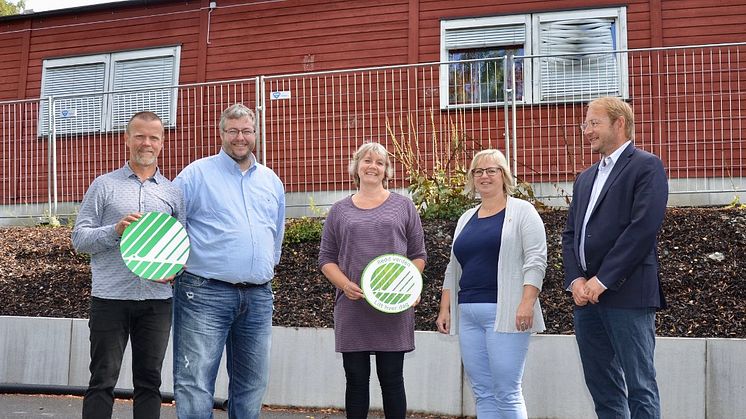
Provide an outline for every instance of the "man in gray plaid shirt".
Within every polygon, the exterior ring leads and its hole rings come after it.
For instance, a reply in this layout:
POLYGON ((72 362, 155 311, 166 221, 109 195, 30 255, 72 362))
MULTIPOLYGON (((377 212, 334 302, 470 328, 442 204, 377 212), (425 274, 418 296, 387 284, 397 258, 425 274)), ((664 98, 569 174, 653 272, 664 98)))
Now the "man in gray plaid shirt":
POLYGON ((129 338, 132 346, 132 369, 134 388, 133 418, 159 418, 161 401, 161 368, 169 338, 172 318, 172 289, 168 277, 156 282, 140 278, 127 269, 119 249, 119 242, 126 227, 147 212, 156 211, 172 215, 184 224, 184 206, 181 191, 162 175, 157 166, 157 158, 163 146, 164 130, 161 119, 154 112, 139 112, 130 119, 124 136, 130 155, 123 167, 96 178, 84 196, 72 235, 73 245, 77 251, 91 254, 92 287, 89 323, 91 348, 90 379, 83 403, 82 418, 111 418, 114 398, 113 391, 118 379, 124 351, 129 338))

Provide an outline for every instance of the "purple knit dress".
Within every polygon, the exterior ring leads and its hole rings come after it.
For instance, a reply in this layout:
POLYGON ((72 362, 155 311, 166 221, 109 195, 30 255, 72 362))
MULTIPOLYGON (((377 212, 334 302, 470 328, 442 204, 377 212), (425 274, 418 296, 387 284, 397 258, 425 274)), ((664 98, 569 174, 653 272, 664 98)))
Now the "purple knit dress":
MULTIPOLYGON (((361 275, 364 268, 372 259, 383 254, 396 253, 412 259, 426 259, 424 236, 419 216, 411 200, 401 195, 392 192, 380 206, 372 209, 359 209, 353 203, 351 197, 344 198, 333 205, 325 221, 319 256, 319 267, 329 263, 336 263, 348 278, 359 285, 361 275)), ((414 347, 414 308, 400 313, 388 314, 376 310, 363 299, 351 301, 338 289, 335 296, 334 322, 335 334, 335 351, 340 352, 383 351, 412 351, 414 347)))

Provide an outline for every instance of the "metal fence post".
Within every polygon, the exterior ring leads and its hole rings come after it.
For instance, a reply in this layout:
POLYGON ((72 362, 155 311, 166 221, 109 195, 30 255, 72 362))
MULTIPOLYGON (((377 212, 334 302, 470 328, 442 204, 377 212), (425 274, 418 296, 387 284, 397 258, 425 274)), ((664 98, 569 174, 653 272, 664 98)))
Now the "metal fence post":
POLYGON ((513 168, 512 167, 513 177, 517 179, 517 125, 516 92, 515 56, 513 52, 509 52, 507 62, 509 63, 510 75, 510 91, 511 113, 511 127, 512 135, 510 136, 512 148, 512 152, 509 154, 512 156, 513 168))
POLYGON ((51 221, 52 218, 57 216, 58 205, 57 186, 57 168, 56 163, 57 159, 56 150, 56 123, 54 115, 54 97, 49 95, 48 100, 47 116, 48 120, 48 193, 48 215, 51 221))
POLYGON ((516 138, 517 134, 516 127, 516 107, 515 92, 516 88, 515 83, 515 62, 513 52, 508 52, 503 61, 503 76, 502 85, 503 85, 505 136, 505 155, 509 165, 512 160, 512 169, 513 177, 517 179, 517 149, 516 138))
POLYGON ((258 138, 261 149, 260 150, 261 157, 260 159, 262 164, 267 165, 266 140, 266 106, 265 99, 266 101, 265 90, 265 76, 261 76, 255 80, 256 102, 257 113, 259 114, 259 138, 258 138))

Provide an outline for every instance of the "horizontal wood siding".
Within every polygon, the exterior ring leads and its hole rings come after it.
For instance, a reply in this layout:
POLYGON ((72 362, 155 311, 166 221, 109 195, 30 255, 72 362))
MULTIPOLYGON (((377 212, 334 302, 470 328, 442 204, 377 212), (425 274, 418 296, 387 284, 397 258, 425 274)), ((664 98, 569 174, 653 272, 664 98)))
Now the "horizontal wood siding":
POLYGON ((162 5, 149 8, 114 8, 109 12, 98 12, 82 15, 67 15, 34 19, 30 46, 27 90, 27 97, 38 97, 41 87, 42 64, 44 59, 79 56, 178 45, 182 45, 179 83, 190 83, 195 81, 198 48, 197 41, 199 34, 199 4, 195 2, 186 2, 176 5, 162 5))
POLYGON ((407 0, 371 0, 357 1, 297 0, 284 2, 259 4, 231 7, 230 2, 221 2, 220 7, 213 12, 210 42, 207 51, 207 80, 231 79, 253 76, 397 64, 405 63, 407 58, 408 39, 407 0))
POLYGON ((21 78, 21 72, 27 70, 21 66, 22 58, 22 51, 25 34, 25 26, 26 22, 20 21, 16 21, 6 24, 0 24, 0 100, 5 100, 18 99, 18 85, 21 78))
POLYGON ((662 23, 664 39, 664 46, 695 44, 704 44, 730 42, 743 42, 746 38, 745 32, 746 24, 746 3, 739 0, 719 0, 715 1, 703 0, 662 0, 662 23))

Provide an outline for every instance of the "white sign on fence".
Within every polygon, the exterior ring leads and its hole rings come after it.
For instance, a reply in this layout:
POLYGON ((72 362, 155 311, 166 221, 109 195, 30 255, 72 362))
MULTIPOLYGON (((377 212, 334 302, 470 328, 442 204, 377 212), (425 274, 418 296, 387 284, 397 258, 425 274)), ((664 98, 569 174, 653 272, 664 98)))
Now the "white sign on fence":
POLYGON ((271 100, 286 100, 291 98, 291 92, 289 91, 274 91, 270 93, 270 96, 271 100))
POLYGON ((67 118, 76 117, 77 115, 77 110, 75 109, 62 109, 60 112, 60 116, 63 118, 67 118))

